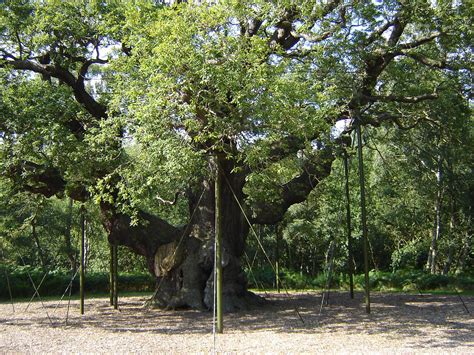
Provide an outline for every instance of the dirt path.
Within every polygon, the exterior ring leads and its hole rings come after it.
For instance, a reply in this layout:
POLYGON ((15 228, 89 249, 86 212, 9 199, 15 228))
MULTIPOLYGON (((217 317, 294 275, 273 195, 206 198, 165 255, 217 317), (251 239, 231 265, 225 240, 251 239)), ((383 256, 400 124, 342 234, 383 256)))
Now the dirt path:
MULTIPOLYGON (((264 307, 241 313, 226 315, 224 319, 225 333, 216 337, 216 351, 228 353, 353 353, 474 353, 474 297, 463 297, 472 314, 467 314, 457 296, 387 294, 373 293, 372 315, 365 315, 362 294, 357 294, 355 300, 350 300, 346 294, 332 292, 328 304, 319 316, 320 293, 297 293, 288 297, 282 294, 269 294, 270 303, 264 307), (299 310, 305 324, 298 317, 295 308, 299 310)), ((53 325, 39 302, 34 303, 26 313, 26 303, 17 303, 13 314, 11 304, 0 304, 0 353, 198 353, 208 353, 213 351, 212 312, 145 310, 141 306, 145 298, 131 297, 120 300, 120 312, 110 309, 107 299, 86 300, 86 316, 80 317, 77 300, 71 303, 68 325, 64 324, 68 302, 63 303, 54 311, 57 302, 46 302, 45 306, 53 325)))

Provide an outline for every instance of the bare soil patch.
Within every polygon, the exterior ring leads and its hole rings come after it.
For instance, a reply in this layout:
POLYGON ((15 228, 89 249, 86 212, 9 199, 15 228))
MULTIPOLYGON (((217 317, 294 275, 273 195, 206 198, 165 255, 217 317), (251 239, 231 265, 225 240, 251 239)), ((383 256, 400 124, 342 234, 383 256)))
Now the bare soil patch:
MULTIPOLYGON (((352 301, 345 292, 331 293, 328 306, 324 307, 320 316, 321 293, 307 292, 288 295, 271 293, 264 296, 270 301, 265 306, 242 312, 224 315, 225 334, 216 336, 215 343, 216 351, 220 353, 354 353, 474 353, 474 296, 462 296, 471 313, 467 313, 458 296, 372 293, 372 314, 366 315, 361 292, 352 301), (300 319, 295 310, 301 314, 304 324, 300 319)), ((66 326, 67 302, 63 302, 55 309, 57 302, 33 303, 26 312, 26 303, 16 303, 14 314, 10 303, 0 304, 0 353, 211 353, 215 345, 212 333, 212 312, 187 311, 168 311, 142 308, 145 297, 129 297, 120 299, 120 311, 113 310, 104 298, 86 300, 86 315, 79 315, 79 301, 72 301, 66 326)))

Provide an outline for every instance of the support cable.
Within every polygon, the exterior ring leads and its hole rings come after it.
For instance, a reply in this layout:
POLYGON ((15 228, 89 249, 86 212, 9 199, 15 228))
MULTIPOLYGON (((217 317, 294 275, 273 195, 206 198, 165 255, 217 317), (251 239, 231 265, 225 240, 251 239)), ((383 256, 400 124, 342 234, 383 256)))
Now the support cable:
MULTIPOLYGON (((181 235, 176 248, 173 253, 171 257, 171 260, 175 259, 174 258, 188 231, 188 227, 185 227, 183 231, 182 235, 181 235)), ((205 192, 206 188, 204 187, 199 198, 197 203, 192 213, 189 220, 192 221, 200 204, 205 192)), ((157 286, 150 299, 151 300, 152 300, 157 296, 163 282, 164 278, 162 276, 157 286)), ((143 325, 145 318, 143 317, 140 325, 143 325)), ((146 306, 147 302, 146 304, 145 302, 145 308, 146 306)))
MULTIPOLYGON (((335 239, 337 238, 333 238, 333 239, 330 243, 328 250, 327 259, 328 260, 327 269, 328 274, 324 290, 323 291, 320 308, 319 315, 321 315, 323 306, 325 300, 327 306, 329 303, 329 298, 331 282, 333 272, 334 258, 334 252, 336 244, 335 239)), ((339 215, 338 213, 339 218, 338 225, 341 226, 343 220, 342 211, 343 209, 341 205, 339 209, 339 215)), ((341 191, 343 188, 343 182, 341 179, 341 191)), ((353 299, 353 293, 351 293, 352 297, 353 299)), ((348 186, 346 183, 346 189, 348 186)), ((353 290, 351 286, 351 292, 353 290)), ((349 175, 345 174, 347 178, 347 176, 349 175)), ((347 160, 344 161, 347 163, 347 160)), ((349 217, 350 219, 350 212, 349 217)), ((345 171, 346 173, 346 168, 345 171)), ((347 192, 348 194, 348 189, 347 192)), ((352 286, 352 282, 351 285, 352 286)))
MULTIPOLYGON (((170 259, 171 260, 173 260, 175 256, 187 233, 185 233, 189 230, 187 226, 183 231, 183 232, 173 253, 170 259)), ((205 188, 203 188, 202 192, 194 209, 190 217, 191 222, 198 208, 203 197, 205 192, 205 188)), ((163 278, 161 278, 152 296, 152 299, 156 297, 163 281, 163 278)))
POLYGON ((81 207, 81 214, 80 218, 81 230, 80 254, 80 260, 81 258, 80 265, 80 314, 84 316, 84 305, 85 297, 84 293, 85 283, 85 249, 86 227, 86 215, 85 217, 86 211, 83 204, 81 207))
POLYGON ((345 184, 345 188, 346 220, 346 231, 347 235, 348 257, 349 280, 350 292, 350 298, 354 300, 354 284, 353 279, 354 271, 353 248, 351 229, 351 221, 350 198, 349 175, 349 159, 347 151, 344 149, 343 153, 344 167, 345 184))
MULTIPOLYGON (((24 311, 24 312, 28 311, 29 307, 31 304, 34 298, 35 298, 37 294, 36 290, 30 299, 24 311)), ((43 276, 39 284, 38 285, 37 289, 39 290, 41 287, 48 273, 47 271, 43 276)))
MULTIPOLYGON (((264 247, 248 217, 236 195, 226 175, 227 174, 223 174, 224 177, 234 198, 238 205, 245 219, 249 226, 252 233, 256 239, 258 244, 265 256, 271 267, 274 273, 275 272, 276 272, 275 268, 264 247)), ((295 307, 295 311, 297 314, 302 323, 305 324, 304 320, 301 315, 297 307, 295 307)), ((282 285, 288 298, 290 295, 288 291, 288 289, 285 282, 282 282, 282 285)))
MULTIPOLYGON (((11 303, 13 311, 14 314, 15 312, 15 308, 12 293, 12 291, 8 274, 8 271, 6 267, 5 267, 4 271, 6 280, 11 303)), ((3 249, 1 249, 2 253, 2 258, 5 262, 5 258, 3 249)))
POLYGON ((455 291, 458 297, 462 303, 463 306, 467 313, 470 314, 470 312, 466 304, 461 296, 461 295, 456 289, 455 291))
POLYGON ((109 241, 109 288, 110 306, 114 306, 114 278, 113 274, 114 262, 113 258, 114 258, 113 250, 113 246, 109 241))
MULTIPOLYGON (((69 289, 69 293, 67 309, 66 315, 65 326, 69 325, 68 324, 68 321, 70 305, 71 301, 72 289, 73 284, 72 282, 75 277, 75 275, 74 274, 74 278, 71 280, 69 289)), ((77 275, 77 272, 76 273, 77 275)))
MULTIPOLYGON (((30 272, 26 269, 27 274, 30 281, 35 291, 35 293, 38 297, 39 301, 40 300, 42 307, 46 313, 47 317, 49 320, 51 325, 53 325, 53 322, 43 302, 36 286, 31 276, 30 272)), ((21 254, 19 254, 20 257, 24 266, 26 267, 26 264, 21 254)))
POLYGON ((267 297, 268 295, 268 293, 266 289, 263 285, 263 283, 258 281, 253 271, 253 268, 251 264, 250 265, 250 260, 246 251, 244 251, 244 255, 247 265, 249 268, 250 275, 251 275, 255 283, 255 284, 260 291, 261 288, 267 297))
POLYGON ((223 278, 222 255, 223 251, 222 228, 222 201, 221 197, 222 193, 222 169, 219 163, 218 157, 216 156, 217 167, 215 185, 215 219, 214 224, 215 234, 214 232, 215 246, 214 253, 216 256, 215 260, 216 260, 215 268, 216 272, 216 307, 217 311, 216 328, 217 333, 222 334, 223 332, 223 278))
POLYGON ((321 315, 325 299, 326 301, 326 305, 328 305, 329 301, 329 291, 331 280, 333 268, 334 254, 335 244, 336 244, 334 240, 332 240, 330 244, 328 252, 328 256, 329 262, 327 268, 328 274, 326 282, 325 288, 323 291, 319 312, 319 315, 321 315), (324 296, 327 295, 326 297, 324 296))
POLYGON ((68 285, 62 295, 60 299, 53 310, 52 314, 54 314, 54 313, 59 306, 62 301, 64 298, 66 294, 71 287, 72 290, 72 285, 74 280, 78 273, 79 272, 77 268, 75 272, 75 273, 70 280, 69 284, 68 285))

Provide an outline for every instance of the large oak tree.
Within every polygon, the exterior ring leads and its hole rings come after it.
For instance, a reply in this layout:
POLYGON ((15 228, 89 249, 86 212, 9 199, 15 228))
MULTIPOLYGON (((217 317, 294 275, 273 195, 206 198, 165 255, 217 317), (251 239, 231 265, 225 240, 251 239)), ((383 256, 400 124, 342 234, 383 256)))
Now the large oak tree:
POLYGON ((250 224, 277 224, 291 205, 304 201, 321 180, 330 174, 338 141, 330 136, 336 121, 349 121, 344 134, 350 133, 354 123, 376 125, 392 123, 404 129, 425 118, 424 107, 451 88, 443 85, 448 77, 468 71, 471 37, 467 3, 446 1, 352 1, 330 0, 314 2, 274 1, 221 1, 216 4, 181 3, 166 5, 148 1, 120 2, 5 1, 0 7, 0 63, 3 81, 0 128, 3 171, 22 189, 49 196, 65 194, 80 202, 93 198, 101 207, 103 222, 111 242, 126 246, 144 257, 158 281, 155 303, 166 307, 212 307, 212 286, 214 215, 214 178, 218 165, 225 179, 222 188, 224 239, 224 297, 226 310, 241 308, 256 299, 247 289, 241 263, 250 224), (168 205, 177 205, 187 210, 188 219, 176 218, 168 205))

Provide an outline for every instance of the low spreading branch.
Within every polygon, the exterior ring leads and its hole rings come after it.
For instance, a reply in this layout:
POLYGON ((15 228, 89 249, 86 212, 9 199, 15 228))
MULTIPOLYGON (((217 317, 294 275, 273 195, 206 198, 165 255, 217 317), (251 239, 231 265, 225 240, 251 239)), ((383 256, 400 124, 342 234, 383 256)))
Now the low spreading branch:
POLYGON ((16 59, 12 60, 7 60, 8 56, 4 54, 3 59, 6 59, 2 62, 0 62, 0 67, 10 67, 17 70, 28 71, 40 74, 49 77, 53 77, 72 88, 76 99, 79 103, 83 104, 86 110, 94 117, 98 119, 103 119, 107 117, 107 108, 93 98, 91 94, 86 91, 84 84, 84 79, 88 69, 93 63, 101 63, 104 61, 100 59, 94 59, 86 62, 80 70, 80 74, 77 80, 70 71, 58 65, 48 64, 42 64, 29 60, 20 60, 16 59))
POLYGON ((259 201, 251 207, 255 211, 255 215, 252 219, 252 223, 261 224, 276 224, 282 220, 286 212, 291 205, 305 201, 310 193, 319 182, 330 174, 332 163, 336 157, 331 146, 326 146, 304 162, 302 168, 302 173, 285 184, 281 186, 280 201, 268 203, 265 201, 259 201))

